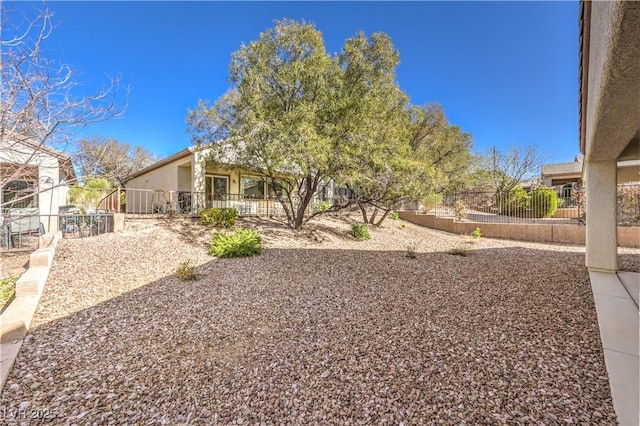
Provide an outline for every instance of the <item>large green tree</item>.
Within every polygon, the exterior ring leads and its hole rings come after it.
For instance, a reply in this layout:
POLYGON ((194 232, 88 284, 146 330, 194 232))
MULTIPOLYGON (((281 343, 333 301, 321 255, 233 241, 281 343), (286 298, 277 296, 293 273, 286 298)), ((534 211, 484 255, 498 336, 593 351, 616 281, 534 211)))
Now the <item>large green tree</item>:
POLYGON ((438 104, 428 104, 422 107, 414 106, 401 112, 401 116, 391 121, 397 128, 382 126, 388 131, 380 135, 382 143, 376 145, 377 150, 368 149, 361 168, 355 167, 347 171, 344 180, 345 185, 352 189, 352 193, 362 212, 364 222, 379 225, 390 211, 409 201, 421 200, 431 192, 459 186, 468 169, 470 160, 471 135, 463 132, 458 126, 451 125, 445 116, 443 107, 438 104))
POLYGON ((427 163, 433 170, 432 184, 434 189, 438 191, 459 188, 462 184, 470 166, 472 157, 470 151, 472 144, 472 137, 470 133, 463 132, 459 126, 452 125, 447 118, 443 106, 437 103, 431 103, 420 107, 413 107, 412 114, 411 144, 412 156, 417 160, 427 163))
POLYGON ((367 169, 372 163, 379 164, 409 147, 405 131, 409 118, 406 96, 395 83, 395 71, 399 56, 387 35, 378 32, 369 38, 361 33, 347 40, 341 52, 331 57, 325 50, 321 33, 311 24, 284 20, 276 22, 275 27, 262 33, 259 39, 243 46, 233 54, 230 69, 231 89, 212 106, 203 101, 188 114, 187 121, 194 141, 198 143, 213 143, 215 160, 235 163, 254 170, 266 177, 274 192, 283 205, 289 224, 297 230, 313 215, 304 216, 316 192, 336 178, 348 179, 345 170, 357 173, 367 169))

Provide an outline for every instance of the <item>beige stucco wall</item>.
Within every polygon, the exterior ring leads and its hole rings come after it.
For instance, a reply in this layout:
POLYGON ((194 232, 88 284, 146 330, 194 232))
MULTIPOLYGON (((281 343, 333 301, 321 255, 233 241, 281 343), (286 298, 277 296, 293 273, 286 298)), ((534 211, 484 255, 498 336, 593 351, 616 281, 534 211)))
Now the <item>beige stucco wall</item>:
POLYGON ((125 183, 126 188, 137 189, 145 189, 169 191, 178 191, 178 181, 179 183, 178 174, 179 166, 186 166, 191 167, 191 159, 188 157, 173 161, 173 162, 166 164, 137 177, 135 177, 125 183))
POLYGON ((192 171, 191 160, 187 165, 181 165, 177 167, 177 191, 192 191, 192 171))
MULTIPOLYGON (((44 226, 46 232, 58 231, 58 219, 56 215, 59 213, 59 206, 68 204, 68 187, 65 183, 60 181, 60 160, 55 156, 43 151, 32 152, 28 147, 22 148, 18 145, 3 143, 0 147, 0 163, 4 163, 34 166, 38 169, 37 189, 38 206, 36 212, 40 214, 40 221, 44 226)), ((26 211, 32 209, 20 209, 25 214, 32 214, 26 211)), ((18 175, 17 179, 21 179, 18 175)))
POLYGON ((554 212, 553 217, 556 218, 578 218, 579 216, 579 212, 577 207, 571 207, 569 208, 559 208, 554 212))
MULTIPOLYGON (((431 214, 422 214, 412 211, 399 211, 400 218, 419 225, 452 233, 470 235, 476 228, 480 228, 484 237, 540 242, 563 243, 585 245, 585 226, 566 224, 523 224, 459 222, 451 218, 439 218, 431 214)), ((617 227, 618 243, 619 247, 640 247, 640 227, 617 227)))
POLYGON ((618 167, 617 178, 617 183, 622 184, 632 182, 640 182, 640 165, 635 166, 623 167, 618 167))
POLYGON ((225 176, 229 178, 228 184, 229 186, 227 191, 231 194, 240 194, 240 180, 241 174, 237 170, 233 170, 227 167, 220 166, 216 165, 207 165, 205 174, 208 175, 225 176))

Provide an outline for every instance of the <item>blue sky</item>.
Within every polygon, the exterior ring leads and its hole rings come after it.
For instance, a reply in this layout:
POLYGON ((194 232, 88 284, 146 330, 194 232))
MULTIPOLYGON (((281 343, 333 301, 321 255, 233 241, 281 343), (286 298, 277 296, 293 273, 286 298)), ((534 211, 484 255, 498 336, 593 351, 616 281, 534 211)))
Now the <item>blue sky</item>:
POLYGON ((578 2, 158 2, 49 2, 59 24, 49 41, 50 53, 71 66, 88 89, 102 87, 110 76, 120 75, 131 88, 128 107, 123 118, 93 125, 83 130, 83 134, 117 138, 135 145, 142 145, 161 156, 167 156, 191 144, 184 124, 187 110, 196 106, 198 99, 216 100, 228 87, 227 78, 230 55, 242 44, 254 40, 277 19, 286 18, 311 20, 323 34, 328 52, 338 52, 346 38, 361 30, 368 34, 379 31, 387 33, 400 53, 401 63, 398 69, 398 82, 415 105, 435 101, 443 105, 451 122, 474 135, 474 151, 483 151, 495 145, 499 150, 514 144, 539 146, 552 162, 571 161, 578 152, 578 2))

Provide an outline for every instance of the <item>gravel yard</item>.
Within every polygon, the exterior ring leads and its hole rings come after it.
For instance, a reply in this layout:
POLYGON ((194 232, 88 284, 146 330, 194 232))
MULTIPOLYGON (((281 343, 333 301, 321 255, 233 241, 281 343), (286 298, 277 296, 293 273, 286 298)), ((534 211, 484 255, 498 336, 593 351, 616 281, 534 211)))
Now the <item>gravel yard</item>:
MULTIPOLYGON (((60 242, 45 291, 28 335, 0 398, 5 424, 38 424, 39 420, 14 418, 8 413, 19 408, 48 417, 49 424, 288 424, 501 424, 615 424, 593 300, 584 261, 584 248, 464 237, 388 220, 382 229, 373 229, 371 241, 359 242, 350 237, 348 220, 331 218, 315 222, 312 231, 293 233, 275 221, 255 219, 243 223, 260 229, 264 236, 264 254, 253 258, 216 260, 205 253, 212 231, 186 221, 142 220, 128 223, 124 232, 60 242), (173 274, 180 261, 194 259, 201 277, 198 281, 181 282, 173 274), (446 253, 454 247, 473 251, 465 257, 446 253), (408 246, 416 251, 416 258, 407 257, 408 246)), ((638 250, 626 250, 620 259, 625 270, 638 270, 638 250)))

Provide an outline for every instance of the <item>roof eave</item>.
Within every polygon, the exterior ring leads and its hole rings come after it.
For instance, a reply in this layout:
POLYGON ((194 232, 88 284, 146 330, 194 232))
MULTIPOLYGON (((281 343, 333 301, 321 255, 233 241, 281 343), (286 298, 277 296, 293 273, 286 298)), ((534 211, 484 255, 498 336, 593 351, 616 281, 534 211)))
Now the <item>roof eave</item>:
POLYGON ((590 41, 591 7, 591 1, 587 0, 580 0, 580 16, 579 20, 580 32, 580 49, 579 54, 580 58, 579 73, 579 144, 580 152, 584 155, 586 148, 586 120, 587 110, 588 88, 589 53, 590 41))

